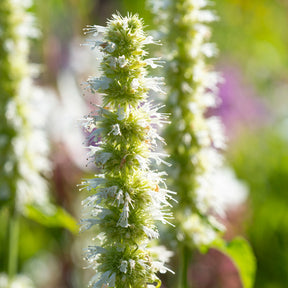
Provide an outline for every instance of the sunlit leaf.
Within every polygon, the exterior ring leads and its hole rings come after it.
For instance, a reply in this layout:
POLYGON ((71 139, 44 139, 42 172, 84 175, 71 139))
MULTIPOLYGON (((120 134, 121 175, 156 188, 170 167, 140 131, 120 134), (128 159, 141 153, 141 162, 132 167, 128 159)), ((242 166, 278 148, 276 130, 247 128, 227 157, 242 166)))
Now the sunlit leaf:
POLYGON ((248 242, 244 238, 238 237, 229 242, 225 242, 224 240, 220 239, 215 242, 213 246, 216 249, 227 255, 233 262, 237 268, 244 288, 252 288, 254 283, 256 268, 256 260, 252 250, 248 242))
POLYGON ((45 226, 50 227, 60 227, 65 228, 69 230, 73 233, 76 233, 78 230, 77 224, 75 219, 67 212, 62 208, 61 207, 50 204, 43 206, 30 205, 26 205, 24 215, 28 218, 45 226))

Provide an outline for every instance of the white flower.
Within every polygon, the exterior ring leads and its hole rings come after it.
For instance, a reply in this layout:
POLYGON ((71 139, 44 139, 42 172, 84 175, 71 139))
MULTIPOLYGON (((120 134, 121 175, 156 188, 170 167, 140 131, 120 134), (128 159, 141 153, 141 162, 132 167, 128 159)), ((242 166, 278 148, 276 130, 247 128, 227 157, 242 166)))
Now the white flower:
POLYGON ((190 87, 189 83, 188 83, 185 81, 184 80, 181 84, 181 89, 183 93, 190 93, 194 90, 190 87))
MULTIPOLYGON (((202 225, 201 230, 195 232, 192 236, 194 243, 199 246, 204 245, 208 245, 213 242, 216 238, 217 235, 216 234, 215 230, 209 226, 208 225, 204 226, 202 222, 201 226, 202 225)), ((192 231, 193 233, 193 230, 192 231)))
POLYGON ((134 261, 136 260, 130 259, 129 260, 130 269, 131 271, 135 269, 136 262, 134 261))
POLYGON ((106 179, 102 176, 104 175, 98 175, 98 177, 90 179, 84 179, 81 184, 77 185, 81 187, 81 186, 83 187, 79 189, 80 191, 84 189, 87 189, 88 192, 90 192, 94 190, 99 186, 105 183, 106 183, 106 179))
POLYGON ((212 226, 212 227, 216 228, 216 230, 224 232, 226 229, 225 225, 223 225, 220 221, 216 219, 217 218, 211 215, 209 215, 207 219, 208 221, 212 226))
POLYGON ((156 164, 159 165, 164 164, 169 167, 172 165, 161 158, 164 157, 168 157, 168 155, 164 153, 154 152, 150 152, 150 158, 154 160, 155 160, 156 164))
MULTIPOLYGON (((167 120, 169 118, 168 115, 169 114, 157 112, 159 111, 159 110, 165 106, 166 105, 160 105, 158 104, 154 105, 153 102, 150 102, 148 101, 144 103, 141 110, 146 111, 146 113, 148 113, 150 118, 151 124, 154 124, 158 126, 158 127, 162 127, 164 123, 165 124, 169 124, 171 122, 167 120)), ((147 126, 146 121, 145 123, 143 119, 142 126, 145 127, 147 126)), ((140 119, 139 121, 141 121, 140 119)))
POLYGON ((112 124, 112 130, 107 134, 110 135, 111 133, 116 136, 119 135, 121 136, 122 135, 121 133, 119 124, 114 124, 113 126, 112 124))
POLYGON ((86 142, 90 143, 94 141, 97 141, 99 136, 103 133, 104 129, 105 128, 97 128, 99 129, 95 129, 90 133, 91 134, 87 136, 87 140, 89 140, 86 142))
POLYGON ((87 25, 87 27, 83 29, 85 31, 84 34, 92 33, 92 36, 96 37, 97 36, 99 35, 97 34, 102 34, 106 32, 107 28, 102 26, 96 25, 87 25))
POLYGON ((202 101, 201 99, 202 104, 206 107, 217 107, 220 103, 220 99, 216 97, 215 96, 213 93, 207 92, 202 96, 202 101))
POLYGON ((100 220, 98 219, 92 218, 89 218, 85 219, 81 219, 80 222, 81 227, 80 228, 80 232, 81 232, 85 231, 89 229, 93 226, 100 223, 100 220))
POLYGON ((209 3, 211 3, 206 0, 191 0, 192 5, 196 8, 194 9, 199 9, 203 8, 209 4, 209 3))
POLYGON ((163 188, 159 188, 159 187, 157 184, 155 187, 155 190, 150 190, 149 193, 151 197, 153 202, 157 207, 166 206, 172 207, 172 205, 167 201, 169 200, 173 200, 171 201, 177 202, 170 194, 176 194, 176 192, 168 190, 163 188))
POLYGON ((152 269, 158 272, 159 271, 161 273, 166 273, 168 271, 172 273, 173 274, 174 274, 176 273, 172 270, 164 266, 164 263, 163 263, 159 261, 153 261, 152 264, 152 269))
POLYGON ((116 69, 117 68, 117 64, 116 66, 117 62, 117 58, 113 57, 109 57, 109 64, 112 69, 116 69))
POLYGON ((96 77, 90 77, 87 82, 90 86, 90 88, 94 91, 102 91, 108 89, 110 85, 111 81, 112 80, 106 77, 94 78, 96 77))
POLYGON ((116 44, 112 42, 106 42, 106 48, 105 46, 104 50, 110 53, 114 52, 114 51, 116 48, 116 44))
POLYGON ((137 91, 140 86, 140 84, 139 79, 135 78, 134 78, 131 83, 131 88, 136 91, 137 91))
POLYGON ((100 246, 90 245, 89 245, 87 249, 84 250, 88 251, 84 254, 86 254, 86 258, 90 261, 92 261, 96 258, 97 258, 99 254, 103 254, 107 253, 107 250, 104 248, 100 246))
POLYGON ((146 87, 152 90, 157 93, 165 94, 165 93, 161 88, 160 86, 165 84, 164 83, 163 80, 165 79, 162 77, 147 77, 144 79, 144 83, 146 87))
POLYGON ((153 69, 154 69, 158 67, 162 67, 161 63, 162 64, 165 62, 160 60, 162 58, 150 58, 145 60, 146 65, 152 66, 150 67, 153 69))
POLYGON ((201 167, 205 169, 208 174, 215 171, 221 165, 223 161, 223 157, 218 151, 211 147, 205 147, 207 148, 202 148, 198 153, 192 160, 193 164, 201 167))
POLYGON ((202 52, 205 56, 209 58, 210 57, 211 57, 215 56, 218 52, 218 50, 215 44, 213 43, 204 43, 201 48, 202 52))
POLYGON ((128 62, 125 58, 125 56, 123 55, 119 57, 117 61, 119 65, 120 68, 122 68, 126 66, 128 62))
POLYGON ((221 166, 221 168, 216 170, 211 176, 211 180, 210 180, 212 187, 211 192, 214 203, 223 211, 229 211, 229 209, 233 209, 235 206, 243 204, 247 198, 248 194, 248 188, 246 184, 238 179, 235 175, 234 171, 230 168, 225 166, 221 166))
POLYGON ((143 230, 145 233, 149 238, 150 239, 158 239, 159 235, 158 231, 156 231, 153 229, 149 228, 145 226, 141 227, 143 228, 143 230))
POLYGON ((206 128, 207 127, 201 127, 201 131, 200 129, 195 131, 195 132, 197 139, 198 143, 203 147, 207 147, 211 145, 211 141, 210 137, 209 132, 206 128))
POLYGON ((152 36, 149 36, 145 37, 145 38, 142 42, 143 45, 152 44, 156 44, 160 45, 160 42, 159 41, 155 41, 152 36))
POLYGON ((225 149, 226 147, 226 139, 223 132, 224 128, 222 121, 217 117, 213 116, 215 117, 211 117, 206 120, 207 122, 208 130, 209 134, 212 139, 213 144, 215 148, 220 149, 225 149))
POLYGON ((211 32, 210 33, 210 28, 207 26, 200 23, 196 23, 193 28, 195 29, 195 30, 199 35, 198 37, 204 38, 208 38, 209 37, 211 32))
POLYGON ((164 13, 168 6, 169 7, 171 4, 171 0, 149 0, 148 3, 152 10, 153 14, 157 15, 161 16, 160 15, 164 13))
POLYGON ((95 195, 92 195, 88 197, 84 200, 80 203, 85 207, 88 207, 93 205, 94 203, 98 198, 98 194, 93 194, 95 195))
POLYGON ((120 265, 119 268, 120 271, 125 274, 127 273, 128 261, 124 260, 123 260, 120 265))
POLYGON ((129 226, 128 221, 130 208, 129 210, 129 202, 125 200, 122 212, 119 219, 117 223, 117 226, 122 226, 120 227, 127 228, 129 226))
POLYGON ((101 273, 94 275, 97 276, 94 278, 92 278, 90 282, 91 284, 90 283, 91 287, 93 285, 93 288, 103 288, 114 287, 115 285, 116 277, 116 273, 114 273, 108 270, 102 274, 99 274, 101 273), (100 277, 100 278, 96 283, 93 284, 93 283, 94 282, 96 277, 98 278, 100 277))
POLYGON ((164 246, 163 245, 159 246, 149 247, 149 249, 150 253, 154 256, 155 254, 155 258, 159 260, 160 262, 164 263, 168 263, 173 255, 174 255, 174 252, 167 250, 168 249, 164 246))
POLYGON ((192 145, 191 144, 192 138, 191 134, 187 133, 185 133, 183 137, 183 142, 188 146, 192 145))
MULTIPOLYGON (((118 114, 117 120, 121 121, 125 119, 127 115, 126 114, 124 108, 119 108, 117 111, 117 116, 118 114)), ((129 113, 130 112, 126 113, 129 114, 129 113)))
POLYGON ((130 196, 129 193, 126 192, 125 195, 125 202, 126 200, 133 209, 134 209, 134 207, 132 203, 133 201, 130 196))
POLYGON ((104 219, 107 215, 111 214, 111 211, 108 209, 104 208, 100 206, 95 206, 97 205, 93 206, 96 207, 92 210, 91 215, 91 216, 96 217, 99 219, 104 219))
POLYGON ((118 207, 122 204, 124 203, 124 198, 123 191, 120 189, 116 195, 114 203, 116 201, 117 201, 117 205, 118 207))
POLYGON ((174 225, 167 220, 170 219, 175 219, 170 211, 171 210, 159 210, 161 209, 156 210, 153 208, 152 207, 150 212, 154 219, 160 221, 164 224, 168 224, 174 227, 176 226, 174 225))
POLYGON ((205 22, 207 23, 215 21, 219 19, 212 11, 208 10, 200 10, 199 12, 198 10, 197 17, 195 14, 195 18, 200 22, 205 22))
POLYGON ((149 170, 149 161, 148 159, 141 156, 137 154, 136 156, 135 154, 135 158, 138 162, 142 170, 149 170))
POLYGON ((103 188, 103 197, 106 198, 110 198, 108 197, 114 198, 116 196, 118 188, 117 186, 110 186, 112 187, 103 188))
POLYGON ((203 245, 207 245, 214 241, 217 235, 215 231, 209 224, 204 222, 197 214, 193 214, 183 222, 182 223, 182 227, 185 232, 192 238, 195 244, 200 246, 203 245))

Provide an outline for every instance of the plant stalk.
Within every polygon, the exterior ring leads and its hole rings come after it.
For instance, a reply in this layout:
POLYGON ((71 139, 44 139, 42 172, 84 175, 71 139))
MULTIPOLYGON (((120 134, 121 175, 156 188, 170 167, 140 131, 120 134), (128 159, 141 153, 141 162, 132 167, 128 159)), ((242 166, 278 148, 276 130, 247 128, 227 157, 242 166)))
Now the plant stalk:
POLYGON ((178 280, 179 278, 179 284, 178 288, 189 288, 188 279, 188 270, 190 259, 190 254, 191 252, 189 248, 184 244, 180 244, 180 266, 178 280))
POLYGON ((11 283, 12 280, 17 272, 18 260, 18 248, 19 228, 19 215, 15 208, 11 209, 8 230, 9 228, 8 234, 9 232, 8 238, 9 236, 8 243, 8 272, 9 282, 11 283))

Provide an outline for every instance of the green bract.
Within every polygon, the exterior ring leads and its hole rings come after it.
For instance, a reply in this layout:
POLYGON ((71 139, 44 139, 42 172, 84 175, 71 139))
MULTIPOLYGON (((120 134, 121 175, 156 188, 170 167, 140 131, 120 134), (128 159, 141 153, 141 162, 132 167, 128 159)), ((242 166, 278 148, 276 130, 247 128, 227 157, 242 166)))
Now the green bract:
POLYGON ((164 142, 155 129, 166 122, 166 116, 158 112, 161 107, 147 101, 147 93, 151 90, 161 93, 162 78, 148 77, 147 66, 157 67, 158 59, 145 58, 147 53, 144 49, 145 45, 155 43, 152 37, 148 36, 144 33, 142 20, 135 16, 122 17, 114 14, 107 23, 107 27, 95 26, 88 27, 85 31, 92 36, 87 42, 93 48, 97 47, 103 54, 101 65, 103 74, 100 78, 90 77, 87 82, 92 92, 101 92, 103 105, 98 109, 97 113, 89 115, 84 122, 84 126, 89 133, 88 142, 97 144, 89 146, 90 152, 89 157, 102 173, 91 179, 84 180, 81 186, 92 194, 83 203, 87 213, 82 220, 82 230, 88 229, 94 226, 99 234, 95 245, 88 247, 86 258, 97 273, 90 283, 95 288, 111 287, 126 288, 159 287, 161 282, 155 273, 168 270, 164 265, 164 259, 158 260, 153 258, 155 253, 147 246, 150 240, 158 237, 158 232, 154 223, 156 219, 168 224, 171 217, 168 200, 173 193, 166 188, 165 183, 162 177, 166 173, 151 170, 150 165, 166 163, 162 158, 164 155, 156 151, 157 141, 164 142))

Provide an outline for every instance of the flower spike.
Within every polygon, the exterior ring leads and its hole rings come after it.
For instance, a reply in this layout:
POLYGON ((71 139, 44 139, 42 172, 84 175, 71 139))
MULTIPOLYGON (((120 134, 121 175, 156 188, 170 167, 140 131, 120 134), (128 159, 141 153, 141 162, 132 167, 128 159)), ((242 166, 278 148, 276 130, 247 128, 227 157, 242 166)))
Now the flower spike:
POLYGON ((171 123, 164 132, 167 143, 167 150, 171 156, 173 167, 170 175, 173 179, 171 185, 177 190, 179 203, 174 209, 177 226, 177 232, 178 240, 184 245, 192 248, 197 247, 209 246, 217 237, 221 236, 224 227, 218 220, 223 214, 215 204, 213 197, 211 180, 214 173, 222 164, 221 150, 225 149, 225 140, 221 121, 216 117, 206 117, 208 109, 216 106, 219 102, 217 95, 217 85, 221 79, 217 73, 213 71, 207 63, 217 52, 215 45, 209 42, 211 34, 209 24, 218 19, 209 8, 210 2, 206 0, 149 0, 149 4, 152 11, 156 16, 154 21, 160 26, 161 37, 167 44, 162 50, 166 56, 167 63, 165 69, 167 80, 167 99, 166 104, 167 112, 171 113, 171 123))
POLYGON ((164 154, 156 152, 157 144, 165 141, 157 134, 157 126, 160 127, 168 121, 166 115, 158 112, 161 107, 149 102, 148 97, 149 89, 162 94, 163 78, 149 77, 147 70, 148 66, 155 68, 162 63, 158 58, 146 58, 145 46, 149 44, 157 44, 151 36, 147 36, 143 30, 143 22, 137 15, 124 17, 116 14, 107 23, 107 27, 89 26, 85 31, 92 37, 87 41, 92 49, 97 48, 104 54, 101 64, 102 76, 98 78, 90 77, 87 82, 92 92, 102 92, 103 107, 99 107, 95 117, 91 115, 85 118, 84 124, 89 135, 88 142, 97 144, 90 145, 89 159, 96 164, 102 174, 97 176, 93 179, 83 180, 81 189, 85 189, 91 194, 83 203, 86 213, 81 222, 83 230, 95 228, 102 235, 98 241, 97 246, 90 246, 87 251, 86 259, 95 270, 96 274, 91 281, 91 286, 95 288, 112 287, 118 288, 141 287, 159 287, 161 282, 156 275, 157 272, 164 273, 171 270, 164 266, 164 261, 154 257, 155 253, 149 251, 149 242, 160 237, 155 224, 156 219, 168 224, 172 216, 168 209, 171 205, 168 201, 172 199, 173 192, 167 190, 162 178, 163 173, 152 171, 150 167, 151 163, 155 164, 167 163, 162 158, 164 154))

